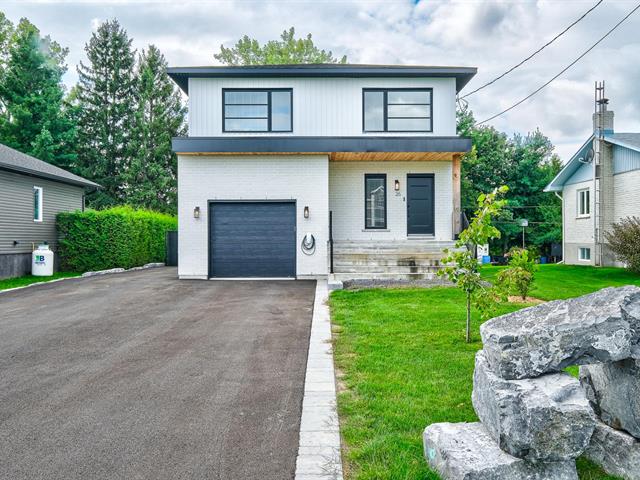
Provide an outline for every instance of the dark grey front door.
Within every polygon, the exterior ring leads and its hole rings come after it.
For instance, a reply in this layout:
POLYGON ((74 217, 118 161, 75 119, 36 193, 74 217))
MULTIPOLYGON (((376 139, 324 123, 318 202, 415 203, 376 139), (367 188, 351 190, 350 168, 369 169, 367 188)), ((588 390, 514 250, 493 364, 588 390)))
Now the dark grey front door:
POLYGON ((407 234, 434 234, 434 179, 433 174, 412 174, 407 176, 407 234))
POLYGON ((209 271, 211 277, 296 277, 296 208, 294 202, 212 202, 209 207, 210 235, 209 271))

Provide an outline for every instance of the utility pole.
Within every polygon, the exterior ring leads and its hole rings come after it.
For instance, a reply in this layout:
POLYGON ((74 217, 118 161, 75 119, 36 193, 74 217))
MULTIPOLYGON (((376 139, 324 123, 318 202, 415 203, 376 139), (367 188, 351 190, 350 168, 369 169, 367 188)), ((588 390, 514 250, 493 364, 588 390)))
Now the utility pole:
POLYGON ((525 229, 528 225, 528 219, 521 219, 520 221, 520 225, 522 228, 522 249, 524 249, 526 248, 525 243, 525 229))

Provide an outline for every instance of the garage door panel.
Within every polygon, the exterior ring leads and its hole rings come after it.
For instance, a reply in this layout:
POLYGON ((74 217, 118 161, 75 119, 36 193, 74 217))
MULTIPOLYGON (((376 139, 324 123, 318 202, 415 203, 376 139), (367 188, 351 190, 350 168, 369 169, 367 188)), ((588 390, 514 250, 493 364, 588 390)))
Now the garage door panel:
POLYGON ((294 202, 229 202, 219 203, 213 202, 210 206, 210 274, 214 277, 295 277, 296 269, 295 261, 296 249, 296 211, 294 202))

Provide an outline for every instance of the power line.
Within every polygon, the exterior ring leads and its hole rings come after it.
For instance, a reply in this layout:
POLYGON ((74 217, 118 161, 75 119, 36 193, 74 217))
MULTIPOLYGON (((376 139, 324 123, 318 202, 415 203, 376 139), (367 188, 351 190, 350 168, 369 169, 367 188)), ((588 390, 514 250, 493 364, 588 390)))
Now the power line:
POLYGON ((624 17, 596 42, 572 62, 552 78, 530 94, 508 108, 482 121, 476 123, 475 125, 479 125, 494 119, 515 108, 538 93, 560 76, 568 70, 591 51, 614 31, 635 12, 640 8, 640 3, 624 17))
POLYGON ((604 1, 600 0, 588 10, 580 17, 562 31, 541 47, 516 65, 512 67, 497 77, 474 90, 459 98, 463 99, 472 95, 494 83, 521 66, 554 42, 582 20, 604 1))

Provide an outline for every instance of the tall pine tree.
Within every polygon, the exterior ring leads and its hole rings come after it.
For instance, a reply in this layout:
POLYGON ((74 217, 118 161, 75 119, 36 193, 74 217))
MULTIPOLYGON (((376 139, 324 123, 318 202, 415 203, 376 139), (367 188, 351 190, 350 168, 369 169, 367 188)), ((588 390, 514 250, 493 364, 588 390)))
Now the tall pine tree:
POLYGON ((185 134, 185 121, 186 109, 183 105, 180 94, 166 73, 167 63, 164 57, 157 47, 151 45, 140 55, 137 72, 137 103, 131 141, 134 153, 129 167, 123 176, 126 203, 163 212, 175 213, 177 194, 177 159, 171 148, 171 137, 185 134))
POLYGON ((26 19, 22 19, 14 30, 3 16, 0 20, 0 44, 4 44, 6 49, 3 53, 4 64, 0 70, 0 103, 2 107, 0 114, 0 142, 23 152, 64 168, 72 166, 75 160, 74 146, 76 131, 74 123, 63 100, 65 92, 62 77, 66 70, 65 59, 68 51, 48 37, 42 37, 39 30, 26 19))
POLYGON ((90 205, 96 208, 101 208, 121 203, 124 198, 124 190, 122 186, 122 178, 131 163, 132 146, 131 135, 135 114, 135 52, 126 31, 121 26, 116 19, 101 24, 93 34, 85 49, 89 64, 80 63, 78 67, 79 81, 76 92, 78 107, 78 161, 82 175, 95 181, 102 185, 103 189, 96 192, 88 198, 90 205))

